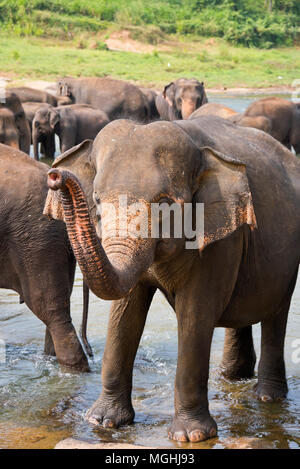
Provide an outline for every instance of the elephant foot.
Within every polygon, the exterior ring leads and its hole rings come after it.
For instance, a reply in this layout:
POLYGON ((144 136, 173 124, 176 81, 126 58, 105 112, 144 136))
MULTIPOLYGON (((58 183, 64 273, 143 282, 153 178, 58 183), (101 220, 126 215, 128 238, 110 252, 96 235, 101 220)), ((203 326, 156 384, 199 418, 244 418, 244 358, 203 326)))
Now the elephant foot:
POLYGON ((233 363, 229 365, 227 364, 221 364, 220 368, 222 376, 231 381, 235 381, 253 378, 254 374, 255 361, 251 362, 251 363, 247 362, 247 363, 243 362, 233 363))
POLYGON ((179 416, 174 417, 173 421, 168 431, 168 435, 169 439, 170 439, 182 442, 200 442, 216 436, 217 434, 217 427, 216 423, 212 417, 208 414, 207 414, 201 418, 187 418, 179 416))
POLYGON ((126 425, 133 423, 135 413, 131 404, 126 404, 119 400, 108 398, 101 396, 95 403, 88 412, 86 417, 89 422, 93 425, 97 426, 101 425, 105 428, 118 428, 119 426, 126 425))
POLYGON ((285 399, 287 395, 288 391, 287 383, 285 381, 280 383, 278 382, 274 383, 270 382, 266 382, 260 383, 255 384, 254 389, 255 393, 260 400, 264 402, 272 402, 281 401, 285 399))

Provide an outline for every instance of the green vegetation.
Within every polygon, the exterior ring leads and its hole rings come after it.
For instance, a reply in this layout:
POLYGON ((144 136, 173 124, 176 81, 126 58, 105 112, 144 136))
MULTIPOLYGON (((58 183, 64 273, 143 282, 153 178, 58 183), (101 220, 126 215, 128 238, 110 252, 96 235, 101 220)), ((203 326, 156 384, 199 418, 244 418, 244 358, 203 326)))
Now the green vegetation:
POLYGON ((72 38, 76 35, 83 32, 96 33, 111 26, 140 28, 146 26, 152 28, 152 34, 148 34, 148 40, 153 41, 162 34, 172 34, 197 35, 203 37, 221 37, 235 44, 267 48, 286 45, 290 46, 299 41, 300 33, 300 0, 139 0, 0 0, 0 23, 3 29, 22 36, 27 35, 64 38, 72 38))
POLYGON ((83 44, 75 44, 38 38, 11 38, 0 36, 1 47, 0 52, 1 74, 6 73, 13 78, 40 78, 53 80, 61 76, 102 76, 109 75, 117 78, 135 81, 141 84, 160 87, 174 79, 181 76, 194 77, 205 81, 207 87, 261 87, 291 85, 293 80, 298 77, 300 66, 300 49, 294 48, 288 48, 265 50, 260 49, 229 46, 222 40, 214 40, 212 45, 209 40, 202 39, 197 42, 179 41, 170 44, 168 50, 160 50, 153 48, 152 52, 146 53, 120 52, 104 50, 100 41, 100 45, 91 44, 93 48, 83 48, 83 44))
POLYGON ((206 82, 208 87, 261 87, 290 85, 295 78, 299 78, 300 62, 299 36, 300 0, 151 0, 77 0, 0 0, 0 75, 6 73, 13 77, 47 78, 54 79, 59 76, 110 76, 139 82, 147 85, 160 86, 179 76, 194 76, 206 82), (106 39, 116 37, 122 44, 136 39, 139 53, 108 50, 106 39))

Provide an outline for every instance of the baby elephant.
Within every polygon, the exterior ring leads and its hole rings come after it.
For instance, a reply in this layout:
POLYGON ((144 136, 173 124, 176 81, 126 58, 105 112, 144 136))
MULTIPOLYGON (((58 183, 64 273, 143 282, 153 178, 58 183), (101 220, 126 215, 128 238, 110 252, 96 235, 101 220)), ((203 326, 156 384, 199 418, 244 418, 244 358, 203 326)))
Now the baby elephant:
POLYGON ((55 107, 49 106, 43 106, 37 110, 32 125, 33 130, 32 134, 34 149, 34 156, 36 160, 39 160, 38 144, 43 137, 58 134, 60 141, 60 148, 62 153, 69 149, 87 139, 94 139, 101 129, 109 122, 109 118, 105 112, 95 109, 91 106, 82 104, 71 105, 55 107))

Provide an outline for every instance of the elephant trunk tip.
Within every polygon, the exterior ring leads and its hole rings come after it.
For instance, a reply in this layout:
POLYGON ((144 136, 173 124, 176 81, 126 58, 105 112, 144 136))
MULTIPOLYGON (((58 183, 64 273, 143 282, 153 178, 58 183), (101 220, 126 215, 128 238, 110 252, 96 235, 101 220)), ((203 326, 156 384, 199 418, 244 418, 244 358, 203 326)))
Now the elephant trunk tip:
POLYGON ((55 169, 51 169, 48 173, 48 187, 51 189, 56 191, 57 190, 61 189, 63 185, 63 178, 62 174, 59 170, 55 169))

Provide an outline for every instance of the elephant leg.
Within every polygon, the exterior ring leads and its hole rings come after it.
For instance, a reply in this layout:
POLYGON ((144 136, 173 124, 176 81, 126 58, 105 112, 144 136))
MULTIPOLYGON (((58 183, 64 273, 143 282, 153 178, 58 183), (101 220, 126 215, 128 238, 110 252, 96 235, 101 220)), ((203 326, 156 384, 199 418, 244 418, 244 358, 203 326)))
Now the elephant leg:
POLYGON ((52 338, 54 346, 55 354, 59 363, 63 369, 84 372, 90 371, 87 358, 84 352, 74 327, 71 320, 71 317, 67 309, 63 311, 52 311, 49 315, 49 310, 46 315, 52 319, 45 322, 52 338))
POLYGON ((113 302, 111 309, 106 344, 103 358, 102 371, 102 392, 99 398, 88 412, 87 418, 92 424, 97 425, 101 424, 105 427, 117 428, 118 426, 132 423, 134 416, 134 412, 131 400, 133 365, 137 350, 143 331, 147 315, 155 290, 154 288, 139 284, 124 298, 113 302))
POLYGON ((187 294, 183 294, 179 301, 176 297, 176 311, 178 323, 178 360, 175 385, 175 416, 168 432, 169 438, 179 441, 186 442, 186 441, 197 442, 216 436, 217 432, 217 427, 215 422, 210 415, 208 403, 207 391, 209 372, 209 363, 211 343, 214 329, 213 324, 201 319, 201 313, 198 305, 187 303, 187 294))
POLYGON ((226 378, 231 380, 248 379, 253 377, 256 360, 256 356, 253 343, 252 332, 252 326, 236 329, 226 328, 222 363, 221 365, 222 373, 226 378))
POLYGON ((51 335, 48 328, 46 328, 45 336, 44 353, 49 356, 56 356, 54 345, 51 335))
POLYGON ((261 356, 258 369, 258 381, 255 387, 255 392, 260 399, 265 402, 271 402, 283 399, 286 397, 288 390, 286 378, 284 358, 284 344, 287 319, 290 303, 290 299, 279 313, 263 321, 261 324, 262 331, 261 336, 261 356))
MULTIPOLYGON (((68 371, 74 371, 85 372, 89 371, 89 367, 87 358, 84 352, 71 319, 70 312, 70 302, 66 299, 67 291, 59 295, 59 285, 54 302, 53 297, 48 297, 48 292, 39 292, 35 298, 31 299, 25 296, 25 302, 33 312, 47 327, 45 349, 49 352, 53 352, 62 368, 68 371), (53 343, 53 347, 48 337, 48 333, 53 343)), ((54 290, 49 291, 49 295, 53 294, 54 290)), ((36 293, 36 290, 34 290, 33 297, 36 293)))

